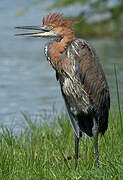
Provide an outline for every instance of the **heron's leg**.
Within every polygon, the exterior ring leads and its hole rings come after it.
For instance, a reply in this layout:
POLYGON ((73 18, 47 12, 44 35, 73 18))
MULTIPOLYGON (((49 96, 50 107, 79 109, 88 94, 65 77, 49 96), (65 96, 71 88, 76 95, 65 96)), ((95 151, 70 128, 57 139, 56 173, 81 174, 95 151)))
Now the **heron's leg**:
POLYGON ((76 171, 78 159, 79 145, 79 139, 76 135, 77 134, 73 134, 75 135, 75 168, 76 171))
POLYGON ((98 152, 98 125, 95 119, 93 119, 93 126, 92 131, 94 139, 94 150, 96 158, 96 162, 95 160, 96 165, 98 165, 98 161, 99 157, 98 152))

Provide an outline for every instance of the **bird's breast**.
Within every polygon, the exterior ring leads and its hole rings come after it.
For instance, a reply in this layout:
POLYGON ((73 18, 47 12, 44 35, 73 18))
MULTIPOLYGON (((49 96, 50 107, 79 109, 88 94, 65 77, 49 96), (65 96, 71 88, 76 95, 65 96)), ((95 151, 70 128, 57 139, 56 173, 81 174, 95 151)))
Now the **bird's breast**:
POLYGON ((59 75, 59 81, 61 86, 62 94, 66 102, 69 107, 70 111, 75 115, 76 115, 83 112, 84 114, 88 114, 88 111, 89 113, 91 107, 90 106, 89 98, 88 97, 86 93, 80 84, 69 78, 63 77, 64 76, 60 77, 59 75))

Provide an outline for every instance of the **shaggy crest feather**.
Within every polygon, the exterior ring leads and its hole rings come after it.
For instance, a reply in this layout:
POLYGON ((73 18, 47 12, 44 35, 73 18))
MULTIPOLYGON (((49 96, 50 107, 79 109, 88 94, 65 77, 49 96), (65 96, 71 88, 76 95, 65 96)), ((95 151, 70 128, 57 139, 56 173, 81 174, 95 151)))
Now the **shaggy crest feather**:
POLYGON ((46 17, 47 18, 43 17, 43 25, 51 25, 60 26, 67 27, 71 28, 72 26, 72 21, 62 16, 64 15, 60 13, 52 13, 54 14, 50 14, 46 17))

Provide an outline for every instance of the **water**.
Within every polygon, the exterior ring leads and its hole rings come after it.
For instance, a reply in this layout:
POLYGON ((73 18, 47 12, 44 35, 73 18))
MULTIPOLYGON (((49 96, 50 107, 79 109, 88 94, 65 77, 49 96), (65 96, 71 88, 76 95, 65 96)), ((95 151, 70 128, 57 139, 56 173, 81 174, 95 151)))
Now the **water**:
MULTIPOLYGON (((15 125, 17 131, 23 123, 23 117, 22 112, 27 112, 32 118, 36 117, 40 114, 49 112, 47 113, 51 114, 48 116, 49 122, 52 118, 51 113, 54 107, 56 111, 60 112, 64 110, 64 103, 62 99, 59 86, 55 78, 55 73, 51 67, 48 64, 44 55, 44 45, 46 41, 44 40, 28 38, 23 38, 15 37, 14 34, 18 32, 14 28, 15 26, 26 25, 36 25, 41 24, 41 17, 48 13, 42 9, 47 6, 49 2, 43 3, 41 7, 35 6, 28 11, 22 16, 17 16, 17 10, 24 5, 15 1, 14 5, 6 0, 1 1, 0 8, 0 124, 9 127, 15 125)), ((117 64, 119 85, 121 104, 123 101, 122 97, 123 93, 123 70, 123 40, 116 41, 110 40, 92 40, 91 44, 92 43, 96 49, 97 53, 101 58, 102 63, 109 83, 111 94, 112 104, 116 103, 116 90, 115 79, 114 75, 113 64, 117 64)))

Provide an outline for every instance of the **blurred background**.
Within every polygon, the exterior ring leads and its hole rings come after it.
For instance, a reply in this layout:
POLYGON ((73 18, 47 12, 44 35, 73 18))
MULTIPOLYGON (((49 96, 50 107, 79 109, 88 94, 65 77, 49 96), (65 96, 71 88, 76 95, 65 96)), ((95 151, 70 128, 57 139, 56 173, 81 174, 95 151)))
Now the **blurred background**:
POLYGON ((48 64, 44 54, 44 46, 47 41, 38 39, 29 38, 15 37, 14 34, 19 32, 13 27, 17 26, 28 25, 38 25, 42 24, 42 17, 52 12, 57 12, 64 13, 65 16, 70 17, 75 22, 74 29, 76 36, 87 39, 94 46, 102 64, 110 87, 112 107, 117 104, 116 91, 116 83, 114 69, 114 64, 116 64, 119 85, 120 99, 121 106, 123 101, 123 0, 44 0, 12 0, 14 1, 6 0, 1 0, 0 5, 0 126, 13 127, 16 132, 20 130, 24 123, 23 113, 26 113, 33 120, 39 121, 42 117, 46 117, 47 122, 52 122, 54 115, 65 112, 65 107, 61 95, 59 85, 55 77, 55 73, 52 68, 48 64))

